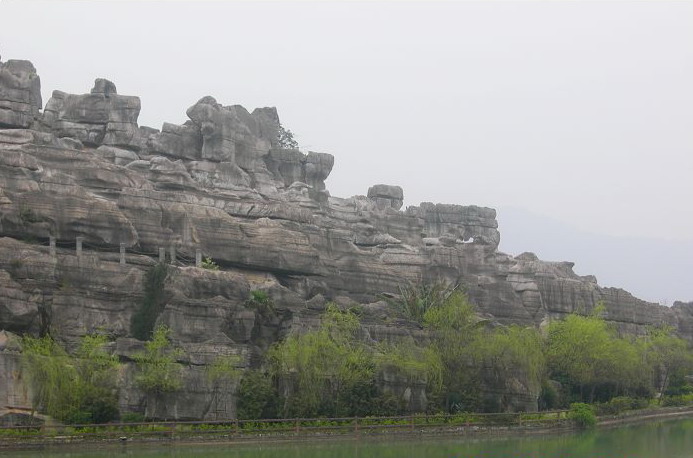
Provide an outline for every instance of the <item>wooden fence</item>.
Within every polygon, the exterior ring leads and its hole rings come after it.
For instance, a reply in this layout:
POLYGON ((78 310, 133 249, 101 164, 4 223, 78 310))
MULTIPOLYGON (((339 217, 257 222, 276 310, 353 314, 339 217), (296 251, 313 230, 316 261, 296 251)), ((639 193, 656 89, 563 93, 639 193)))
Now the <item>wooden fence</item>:
POLYGON ((263 437, 268 440, 302 436, 325 436, 398 433, 421 433, 432 432, 464 434, 493 433, 504 433, 510 430, 522 431, 562 427, 568 425, 567 410, 531 413, 475 413, 395 416, 385 417, 303 418, 283 419, 196 421, 164 421, 133 423, 117 423, 78 425, 48 425, 0 427, 0 446, 29 445, 39 443, 89 441, 168 440, 199 440, 204 439, 231 440, 263 437))

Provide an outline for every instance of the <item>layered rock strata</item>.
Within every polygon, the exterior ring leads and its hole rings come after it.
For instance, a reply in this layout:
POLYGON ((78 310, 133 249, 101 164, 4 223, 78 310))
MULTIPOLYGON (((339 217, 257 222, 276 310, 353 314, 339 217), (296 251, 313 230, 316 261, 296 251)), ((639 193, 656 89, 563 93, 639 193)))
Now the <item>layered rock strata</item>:
MULTIPOLYGON (((141 297, 144 271, 156 262, 159 248, 175 249, 174 274, 167 287, 167 303, 158 321, 171 327, 175 341, 186 347, 186 389, 173 401, 148 407, 150 415, 183 418, 226 418, 235 415, 234 397, 220 394, 203 378, 203 368, 216 354, 241 354, 244 366, 256 364, 267 347, 290 331, 314 326, 326 301, 365 304, 364 335, 373 341, 420 338, 421 329, 402 320, 392 320, 393 311, 378 299, 384 294, 395 294, 403 282, 442 280, 463 286, 480 312, 499 322, 538 325, 576 311, 587 312, 603 301, 608 319, 623 332, 642 333, 650 325, 668 324, 688 339, 693 339, 693 304, 678 303, 669 308, 639 300, 623 290, 600 287, 594 278, 575 275, 572 263, 543 262, 530 252, 515 257, 496 251, 500 240, 495 210, 483 207, 424 203, 401 210, 404 198, 402 187, 378 184, 369 189, 366 196, 331 197, 324 184, 335 162, 331 155, 283 148, 277 140, 280 124, 275 108, 259 108, 251 113, 239 106, 223 106, 210 96, 202 98, 186 111, 190 120, 181 125, 166 123, 158 130, 137 125, 140 99, 118 94, 114 83, 98 78, 89 94, 76 95, 55 91, 42 113, 38 76, 29 61, 0 62, 0 316, 0 329, 15 334, 46 331, 72 346, 85 332, 106 331, 125 362, 142 346, 129 335, 129 321, 141 297), (276 315, 264 316, 244 305, 251 289, 267 290, 278 306, 276 315), (197 249, 223 268, 217 273, 193 267, 197 249), (52 236, 58 244, 55 256, 45 244, 52 236), (81 257, 74 249, 77 236, 85 242, 81 257), (122 244, 128 253, 123 265, 116 252, 122 244)), ((536 409, 536 394, 516 381, 506 387, 512 409, 536 409)), ((413 409, 425 404, 423 388, 402 386, 399 380, 382 381, 399 395, 407 395, 413 409)), ((130 383, 120 398, 124 409, 141 410, 144 397, 130 383)), ((0 366, 15 368, 16 354, 10 345, 0 346, 0 366)), ((16 388, 0 391, 0 405, 19 404, 16 388)), ((122 376, 132 381, 131 365, 122 376)))

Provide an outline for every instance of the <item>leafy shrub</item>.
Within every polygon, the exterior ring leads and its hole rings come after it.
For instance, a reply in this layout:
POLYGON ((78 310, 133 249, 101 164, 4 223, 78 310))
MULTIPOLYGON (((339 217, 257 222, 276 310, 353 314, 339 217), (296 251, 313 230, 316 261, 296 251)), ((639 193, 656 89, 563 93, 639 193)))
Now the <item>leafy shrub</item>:
POLYGON ((201 267, 204 269, 210 270, 217 271, 219 270, 219 266, 209 257, 202 258, 202 262, 201 267))
POLYGON ((250 293, 250 297, 246 301, 246 306, 257 310, 263 315, 274 314, 275 312, 274 303, 267 292, 262 290, 253 290, 250 293))
POLYGON ((661 399, 661 405, 666 407, 671 406, 685 406, 693 404, 693 394, 689 394, 685 395, 671 396, 666 396, 661 399))
POLYGON ((570 405, 570 410, 568 414, 568 418, 572 420, 575 424, 577 426, 581 428, 590 428, 596 426, 596 417, 592 407, 588 404, 582 403, 574 403, 570 405))
POLYGON ((595 405, 597 415, 615 415, 625 411, 640 409, 644 408, 648 406, 648 402, 646 399, 621 396, 613 398, 608 402, 595 405))
POLYGON ((272 383, 272 379, 269 375, 257 370, 246 371, 241 381, 237 396, 237 415, 239 419, 255 419, 272 418, 276 416, 279 400, 278 395, 272 383))
POLYGON ((406 317, 416 322, 423 323, 426 313, 431 309, 442 306, 452 295, 457 290, 457 286, 449 285, 441 281, 429 283, 423 282, 413 283, 409 283, 399 288, 399 297, 395 299, 386 298, 386 300, 398 310, 406 317))

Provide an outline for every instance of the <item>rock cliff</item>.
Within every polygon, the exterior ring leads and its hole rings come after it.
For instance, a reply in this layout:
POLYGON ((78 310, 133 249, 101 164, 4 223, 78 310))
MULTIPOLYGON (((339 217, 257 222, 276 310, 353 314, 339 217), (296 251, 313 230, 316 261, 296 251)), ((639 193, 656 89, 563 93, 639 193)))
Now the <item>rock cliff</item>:
MULTIPOLYGON (((244 367, 256 364, 267 347, 290 331, 315 325, 327 300, 364 306, 363 328, 366 338, 378 341, 420 335, 421 329, 393 316, 380 295, 396 293, 403 281, 442 280, 463 286, 480 312, 499 322, 537 326, 576 311, 589 311, 600 301, 605 304, 607 316, 623 332, 642 333, 648 325, 670 324, 688 339, 693 339, 693 304, 678 303, 670 308, 639 300, 623 290, 599 287, 595 278, 575 275, 569 262, 543 262, 530 252, 515 257, 496 251, 500 240, 495 210, 483 207, 425 203, 402 210, 403 188, 376 183, 365 196, 331 197, 324 184, 335 162, 332 155, 284 148, 277 140, 280 123, 275 108, 257 108, 251 113, 239 105, 225 106, 205 96, 187 110, 189 120, 181 125, 165 123, 160 130, 138 125, 139 97, 120 95, 112 82, 98 78, 88 94, 72 94, 56 91, 41 111, 40 82, 32 63, 12 60, 0 64, 0 332, 1 406, 26 407, 30 393, 22 390, 16 349, 6 335, 49 331, 69 346, 82 335, 99 330, 111 336, 114 348, 126 362, 143 344, 130 336, 129 321, 142 297, 143 273, 159 259, 161 248, 175 268, 166 288, 166 305, 158 320, 172 328, 175 341, 185 347, 186 389, 165 403, 146 405, 152 415, 180 418, 226 418, 235 415, 233 395, 217 393, 202 374, 205 366, 218 354, 240 354, 244 367), (278 305, 271 317, 245 306, 251 290, 266 290, 278 305), (197 250, 221 266, 218 272, 195 267, 197 250)), ((508 408, 536 409, 536 395, 515 381, 504 388, 514 400, 508 408)), ((145 397, 130 383, 121 396, 122 408, 141 411, 145 397)), ((413 409, 422 404, 422 387, 403 387, 386 380, 399 395, 407 391, 413 409)), ((132 365, 125 365, 123 379, 132 381, 132 365)))

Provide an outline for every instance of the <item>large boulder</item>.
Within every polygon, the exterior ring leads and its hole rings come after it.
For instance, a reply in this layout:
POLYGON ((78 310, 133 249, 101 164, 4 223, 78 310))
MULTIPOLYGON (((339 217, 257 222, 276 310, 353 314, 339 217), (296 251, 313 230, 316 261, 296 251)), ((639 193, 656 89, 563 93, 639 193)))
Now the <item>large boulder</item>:
POLYGON ((376 184, 368 189, 367 195, 369 199, 373 200, 380 209, 387 208, 393 208, 398 211, 403 205, 403 189, 399 186, 380 184, 376 184))

